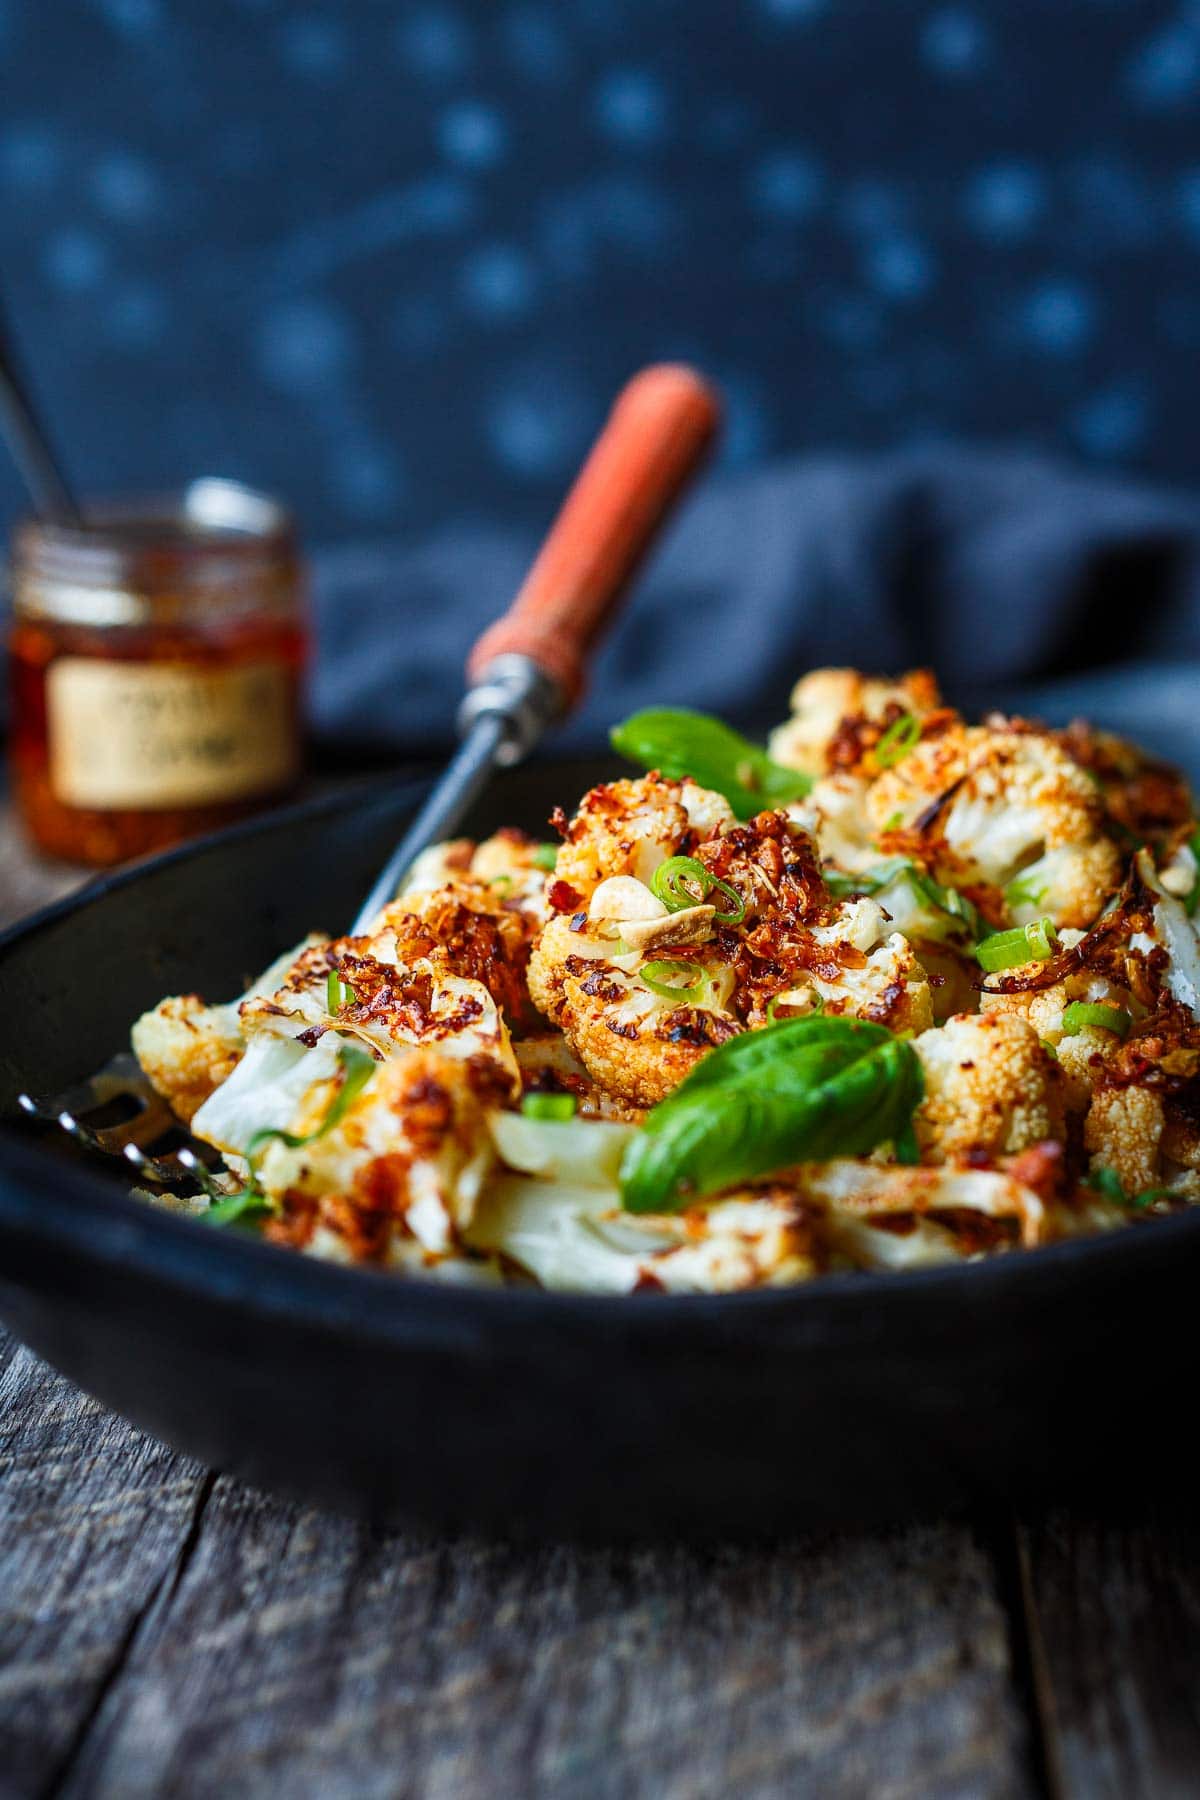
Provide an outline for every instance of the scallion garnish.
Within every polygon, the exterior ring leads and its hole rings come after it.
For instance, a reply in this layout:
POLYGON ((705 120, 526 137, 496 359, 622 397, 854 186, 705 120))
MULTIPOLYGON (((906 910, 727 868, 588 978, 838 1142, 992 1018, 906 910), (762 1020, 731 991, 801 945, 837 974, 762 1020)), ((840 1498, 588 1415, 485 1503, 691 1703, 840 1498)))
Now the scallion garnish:
POLYGON ((912 713, 904 713, 894 720, 884 731, 875 746, 874 755, 877 765, 882 768, 894 767, 915 748, 921 737, 923 728, 920 719, 912 713))
POLYGON ((1127 1035, 1132 1023, 1132 1015, 1125 1009, 1096 1003, 1072 1002, 1063 1011, 1063 1032, 1067 1035, 1074 1035, 1089 1027, 1096 1027, 1111 1031, 1123 1039, 1127 1035))
POLYGON ((1112 1203, 1128 1208, 1142 1210, 1163 1199, 1171 1200, 1177 1197, 1167 1187, 1149 1188, 1132 1195, 1127 1193, 1119 1176, 1111 1167, 1099 1166, 1084 1178, 1084 1184, 1112 1203))
POLYGON ((524 1095, 521 1104, 521 1112, 526 1117, 541 1121, 564 1122, 574 1117, 577 1107, 574 1095, 563 1093, 532 1092, 524 1095))
POLYGON ((336 1016, 343 1006, 358 998, 352 986, 342 978, 339 971, 335 968, 329 971, 326 990, 326 1010, 331 1016, 336 1016))
POLYGON ((824 1010, 824 998, 814 992, 811 1005, 797 1015, 787 1014, 781 1016, 778 1011, 780 1004, 791 1004, 783 994, 774 996, 768 1004, 766 1012, 766 1021, 769 1026, 778 1023, 783 1019, 794 1016, 811 1017, 820 1016, 824 1010))
POLYGON ((1042 918, 1025 926, 991 934, 977 945, 975 954, 980 965, 986 972, 992 973, 1035 960, 1048 960, 1057 948, 1057 937, 1053 923, 1049 918, 1042 918))
POLYGON ((1004 896, 1007 904, 1011 910, 1024 905, 1037 906, 1045 905, 1050 890, 1046 884, 1034 882, 1030 876, 1018 876, 1005 887, 1004 896))
POLYGON ((729 910, 715 913, 715 923, 727 925, 740 923, 745 917, 745 903, 731 885, 714 876, 698 859, 686 856, 675 856, 670 858, 655 871, 650 882, 652 892, 671 913, 706 902, 711 892, 718 892, 730 902, 729 910))
POLYGON ((658 996, 682 1001, 695 1000, 707 992, 709 982, 705 970, 696 964, 677 959, 657 959, 647 963, 637 972, 645 986, 658 996), (676 977, 685 977, 682 984, 676 977))
POLYGON ((558 846, 548 841, 537 845, 532 854, 532 860, 537 867, 553 872, 556 868, 558 852, 558 846))
POLYGON ((1194 915, 1200 905, 1200 829, 1189 840, 1188 847, 1197 865, 1197 875, 1190 892, 1183 903, 1189 915, 1194 915))

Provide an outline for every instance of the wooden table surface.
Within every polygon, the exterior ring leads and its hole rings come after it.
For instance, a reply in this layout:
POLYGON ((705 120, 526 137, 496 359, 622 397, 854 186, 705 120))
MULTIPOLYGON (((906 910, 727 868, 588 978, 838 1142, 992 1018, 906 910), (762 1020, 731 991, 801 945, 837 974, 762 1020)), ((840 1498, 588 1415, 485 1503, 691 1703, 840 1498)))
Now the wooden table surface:
MULTIPOLYGON (((269 1497, 200 1467, 124 1425, 0 1332, 0 1796, 149 1795, 392 1796, 741 1797, 763 1795, 1174 1797, 1200 1795, 1200 1543, 1192 1494, 1148 1495, 1136 1515, 1068 1514, 925 1521, 889 1530, 806 1537, 768 1548, 519 1551, 500 1543, 385 1535, 269 1497)), ((0 924, 71 886, 78 877, 35 865, 0 814, 0 924)))

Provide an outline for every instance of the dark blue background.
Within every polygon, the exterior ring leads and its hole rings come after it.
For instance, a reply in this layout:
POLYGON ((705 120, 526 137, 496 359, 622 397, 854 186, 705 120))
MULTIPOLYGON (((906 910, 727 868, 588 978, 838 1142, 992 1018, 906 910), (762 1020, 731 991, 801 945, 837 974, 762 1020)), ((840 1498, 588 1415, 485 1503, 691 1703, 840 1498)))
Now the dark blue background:
MULTIPOLYGON (((731 410, 725 460, 742 467, 793 448, 901 445, 950 437, 1028 444, 1189 482, 1197 469, 1200 296, 1200 5, 1107 0, 324 0, 0 0, 0 268, 6 293, 77 481, 98 489, 174 482, 201 470, 230 471, 295 500, 313 541, 406 535, 456 520, 542 522, 621 378, 650 357, 693 356, 724 382, 731 410)), ((0 515, 19 504, 15 478, 0 466, 0 515)))

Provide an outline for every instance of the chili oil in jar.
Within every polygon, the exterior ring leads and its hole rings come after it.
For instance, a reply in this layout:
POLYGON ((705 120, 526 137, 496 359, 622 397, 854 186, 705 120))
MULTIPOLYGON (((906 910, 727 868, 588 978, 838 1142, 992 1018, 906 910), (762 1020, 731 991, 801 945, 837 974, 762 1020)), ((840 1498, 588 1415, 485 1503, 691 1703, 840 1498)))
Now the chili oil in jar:
POLYGON ((16 802, 29 834, 44 851, 68 859, 106 866, 152 851, 240 816, 285 793, 296 781, 301 762, 302 682, 307 643, 302 567, 289 514, 275 502, 236 483, 207 479, 166 500, 97 505, 80 525, 33 519, 17 526, 12 556, 11 725, 10 755, 16 802))

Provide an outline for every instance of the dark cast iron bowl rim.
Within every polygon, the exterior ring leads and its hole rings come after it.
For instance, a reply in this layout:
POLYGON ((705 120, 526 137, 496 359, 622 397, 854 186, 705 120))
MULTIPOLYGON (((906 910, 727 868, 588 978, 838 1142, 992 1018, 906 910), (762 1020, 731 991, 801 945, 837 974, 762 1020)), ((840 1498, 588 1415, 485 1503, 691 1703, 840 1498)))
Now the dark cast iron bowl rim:
MULTIPOLYGON (((1134 1283, 1173 1256, 1200 1248, 1200 1209, 1049 1245, 920 1270, 830 1273, 804 1283, 728 1294, 597 1295, 520 1286, 498 1288, 443 1283, 366 1267, 330 1263, 155 1208, 100 1172, 73 1165, 55 1152, 52 1141, 35 1142, 25 1127, 0 1122, 0 1209, 13 1227, 73 1260, 118 1264, 154 1280, 270 1316, 299 1309, 312 1324, 406 1341, 414 1324, 449 1328, 567 1324, 584 1328, 636 1322, 638 1333, 672 1335, 687 1326, 759 1322, 802 1326, 807 1317, 824 1332, 839 1318, 859 1333, 869 1311, 881 1335, 906 1318, 917 1323, 927 1302, 952 1300, 983 1308, 1015 1286, 1030 1301, 1058 1292, 1073 1269, 1098 1273, 1116 1266, 1134 1283)), ((47 928, 170 864, 191 860, 273 827, 379 799, 385 783, 376 778, 226 828, 97 879, 0 933, 0 961, 47 928)), ((387 782, 390 796, 419 799, 428 783, 415 780, 401 787, 387 782)))

